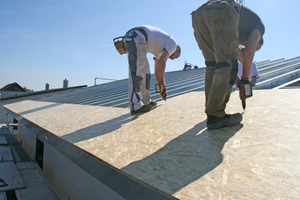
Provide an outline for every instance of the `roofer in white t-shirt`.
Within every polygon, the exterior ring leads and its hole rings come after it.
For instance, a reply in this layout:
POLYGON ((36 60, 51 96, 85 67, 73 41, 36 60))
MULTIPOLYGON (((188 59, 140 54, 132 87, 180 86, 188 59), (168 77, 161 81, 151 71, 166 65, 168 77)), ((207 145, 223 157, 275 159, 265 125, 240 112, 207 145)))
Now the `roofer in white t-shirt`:
POLYGON ((166 62, 169 58, 173 60, 179 57, 181 52, 181 49, 172 36, 160 29, 149 25, 144 25, 132 29, 127 32, 124 39, 126 50, 128 56, 129 70, 129 85, 128 89, 129 101, 131 113, 147 112, 151 110, 153 106, 157 106, 156 102, 151 100, 150 93, 150 78, 151 74, 147 57, 147 53, 151 53, 154 55, 155 67, 155 74, 157 82, 161 87, 161 95, 164 100, 166 97, 167 91, 165 81, 165 74, 166 62))

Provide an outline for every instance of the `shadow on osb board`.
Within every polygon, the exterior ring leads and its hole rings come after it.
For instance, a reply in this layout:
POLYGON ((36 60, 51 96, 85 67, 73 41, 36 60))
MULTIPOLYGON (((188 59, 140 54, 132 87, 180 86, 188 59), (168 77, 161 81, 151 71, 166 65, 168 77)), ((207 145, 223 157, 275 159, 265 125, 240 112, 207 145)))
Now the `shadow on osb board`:
POLYGON ((216 130, 207 130, 206 127, 206 120, 205 120, 183 134, 168 143, 162 148, 157 151, 153 154, 141 160, 132 163, 122 168, 122 170, 165 192, 172 195, 189 184, 200 178, 215 168, 223 161, 223 156, 221 152, 225 143, 241 129, 244 126, 241 124, 216 130))

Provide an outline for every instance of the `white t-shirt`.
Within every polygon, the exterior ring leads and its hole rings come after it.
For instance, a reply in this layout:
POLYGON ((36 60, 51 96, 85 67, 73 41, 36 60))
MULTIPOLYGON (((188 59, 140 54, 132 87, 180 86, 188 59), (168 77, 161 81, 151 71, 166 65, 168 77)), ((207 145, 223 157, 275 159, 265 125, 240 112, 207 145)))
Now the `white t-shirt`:
MULTIPOLYGON (((253 80, 252 79, 252 76, 258 76, 259 78, 259 72, 258 74, 257 66, 255 62, 253 62, 251 68, 249 76, 249 81, 253 80)), ((242 63, 238 62, 238 76, 241 80, 242 73, 243 71, 243 67, 242 63)))
MULTIPOLYGON (((146 25, 141 25, 143 26, 138 26, 144 29, 146 31, 148 39, 147 46, 147 51, 148 53, 152 53, 155 57, 155 58, 159 59, 163 52, 163 49, 166 49, 168 51, 169 55, 173 54, 176 50, 177 44, 175 40, 172 36, 160 29, 152 26, 146 25)), ((145 36, 138 31, 136 31, 139 36, 143 38, 145 36)))

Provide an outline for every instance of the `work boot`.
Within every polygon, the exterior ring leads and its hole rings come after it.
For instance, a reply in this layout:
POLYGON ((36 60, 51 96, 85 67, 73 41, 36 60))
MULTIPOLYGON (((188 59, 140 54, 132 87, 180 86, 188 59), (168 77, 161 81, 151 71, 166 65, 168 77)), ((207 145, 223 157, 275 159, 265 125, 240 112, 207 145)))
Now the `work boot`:
POLYGON ((226 114, 224 117, 218 117, 210 115, 207 115, 207 129, 211 130, 218 129, 224 127, 231 126, 239 124, 242 120, 242 115, 239 113, 235 113, 235 114, 230 115, 226 114))
POLYGON ((153 107, 157 105, 157 102, 156 101, 152 101, 151 99, 150 105, 153 107))
POLYGON ((133 114, 147 112, 151 110, 152 108, 152 107, 149 103, 148 105, 144 105, 144 106, 137 110, 132 110, 131 113, 133 114))

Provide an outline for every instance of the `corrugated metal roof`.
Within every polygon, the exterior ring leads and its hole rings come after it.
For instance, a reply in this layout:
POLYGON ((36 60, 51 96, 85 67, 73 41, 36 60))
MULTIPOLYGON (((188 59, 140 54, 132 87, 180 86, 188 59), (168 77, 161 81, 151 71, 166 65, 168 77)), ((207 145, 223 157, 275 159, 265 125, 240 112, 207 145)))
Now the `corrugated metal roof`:
MULTIPOLYGON (((116 107, 128 107, 128 95, 127 91, 128 85, 128 79, 121 80, 77 90, 39 98, 33 100, 64 103, 88 105, 116 107)), ((261 75, 253 89, 270 89, 300 77, 300 56, 292 58, 288 59, 283 58, 272 61, 268 60, 257 62, 258 70, 261 75)), ((168 99, 178 95, 192 91, 200 91, 204 90, 205 68, 199 68, 197 69, 183 70, 171 72, 167 72, 165 75, 166 85, 167 83, 168 99)), ((151 77, 151 83, 150 94, 153 100, 159 101, 162 100, 159 94, 156 93, 154 86, 156 82, 154 74, 151 77)))

